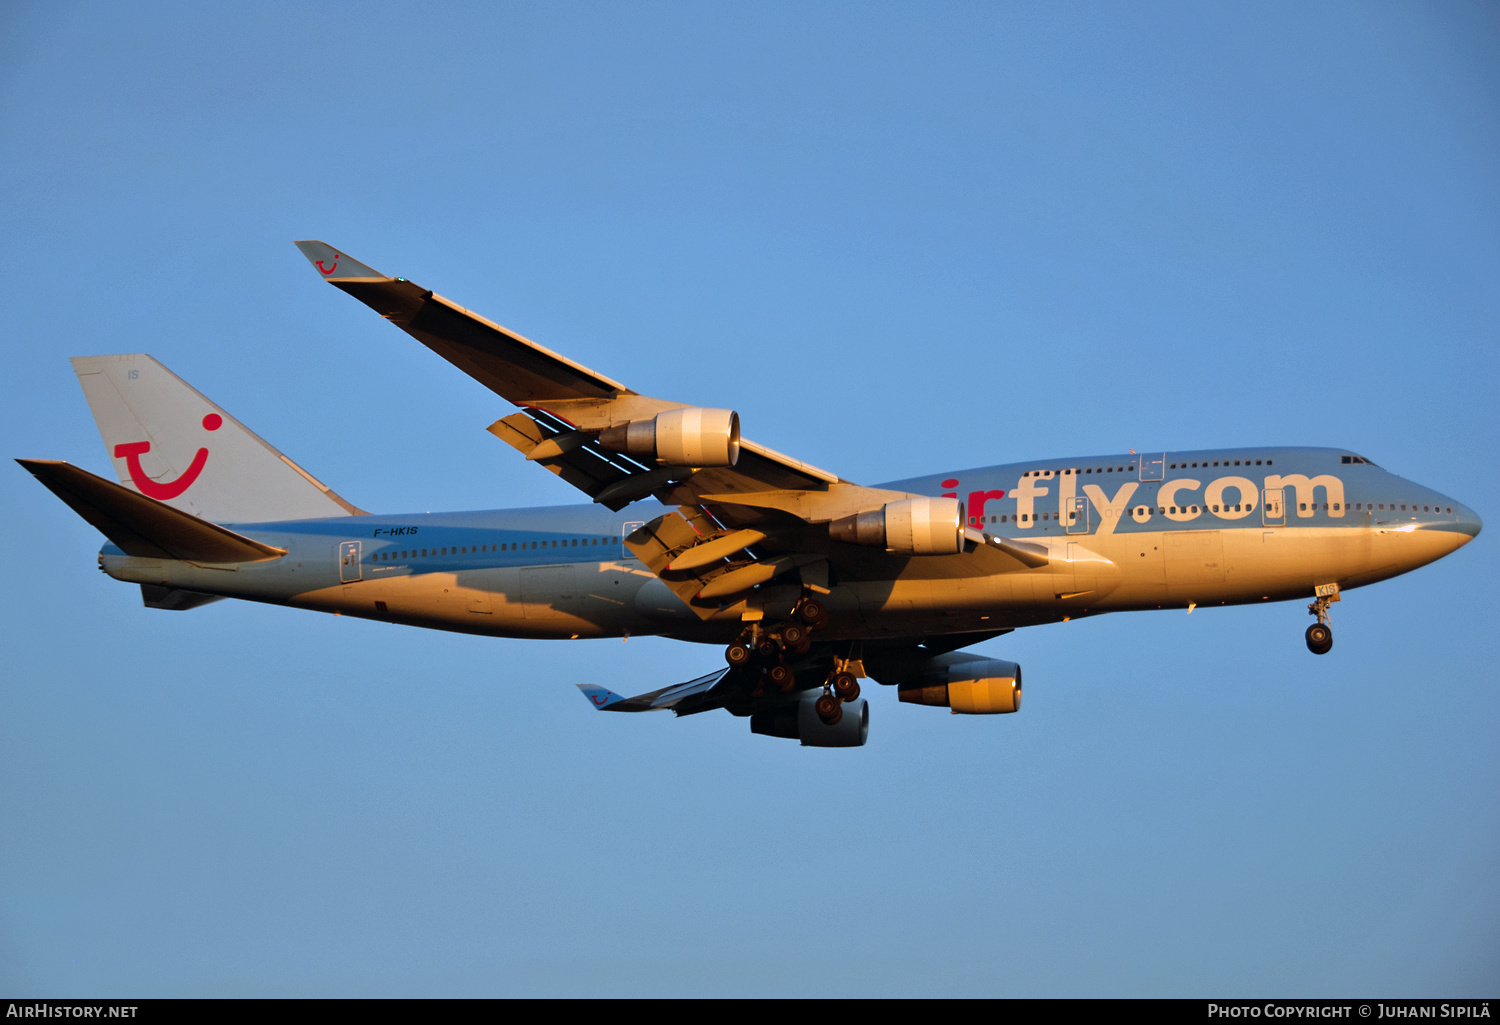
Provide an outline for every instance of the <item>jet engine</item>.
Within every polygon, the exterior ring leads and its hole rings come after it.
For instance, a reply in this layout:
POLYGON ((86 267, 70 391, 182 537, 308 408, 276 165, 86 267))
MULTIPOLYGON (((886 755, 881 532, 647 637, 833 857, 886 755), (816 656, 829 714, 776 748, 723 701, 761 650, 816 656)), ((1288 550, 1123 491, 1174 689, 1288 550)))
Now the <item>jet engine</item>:
POLYGON ((1016 712, 1020 709, 1022 684, 1020 665, 1002 660, 979 659, 944 665, 939 664, 917 681, 898 685, 899 701, 934 706, 947 706, 954 714, 992 714, 1016 712))
POLYGON ((752 714, 750 723, 752 733, 799 740, 802 746, 829 747, 855 747, 865 745, 868 733, 869 715, 867 702, 863 697, 843 703, 840 721, 832 726, 823 723, 818 716, 814 706, 822 691, 812 690, 803 693, 796 702, 768 711, 752 714))
POLYGON ((664 411, 649 419, 611 426, 600 433, 598 441, 602 448, 639 458, 659 461, 667 465, 696 467, 731 466, 737 462, 740 449, 740 432, 738 414, 732 410, 695 407, 664 411))
POLYGON ((828 526, 832 540, 883 548, 900 553, 946 555, 961 552, 964 539, 964 507, 962 502, 953 498, 917 497, 889 503, 879 509, 855 514, 834 520, 828 526))

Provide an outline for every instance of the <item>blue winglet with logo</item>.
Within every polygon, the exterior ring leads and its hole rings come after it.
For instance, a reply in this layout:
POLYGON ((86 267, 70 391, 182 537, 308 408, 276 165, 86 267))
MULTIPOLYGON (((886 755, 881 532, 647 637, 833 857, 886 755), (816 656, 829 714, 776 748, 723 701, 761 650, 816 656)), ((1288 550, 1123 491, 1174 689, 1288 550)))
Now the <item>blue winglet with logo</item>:
POLYGON ((577 684, 579 688, 595 708, 606 709, 625 700, 623 697, 605 688, 592 684, 577 684))

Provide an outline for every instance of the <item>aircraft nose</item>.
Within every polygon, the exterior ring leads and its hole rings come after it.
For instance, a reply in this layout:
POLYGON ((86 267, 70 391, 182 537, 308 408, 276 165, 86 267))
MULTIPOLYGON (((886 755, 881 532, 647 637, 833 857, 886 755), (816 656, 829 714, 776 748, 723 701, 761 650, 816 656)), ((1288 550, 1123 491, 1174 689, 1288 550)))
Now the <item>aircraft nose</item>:
POLYGON ((1482 529, 1482 520, 1474 510, 1463 504, 1446 497, 1442 496, 1441 500, 1445 506, 1451 505, 1453 514, 1451 520, 1440 525, 1442 529, 1452 530, 1465 536, 1461 544, 1466 543, 1478 535, 1482 529))
POLYGON ((1456 526, 1459 531, 1468 535, 1471 539, 1477 536, 1482 529, 1482 522, 1478 514, 1467 506, 1455 505, 1456 518, 1456 526))

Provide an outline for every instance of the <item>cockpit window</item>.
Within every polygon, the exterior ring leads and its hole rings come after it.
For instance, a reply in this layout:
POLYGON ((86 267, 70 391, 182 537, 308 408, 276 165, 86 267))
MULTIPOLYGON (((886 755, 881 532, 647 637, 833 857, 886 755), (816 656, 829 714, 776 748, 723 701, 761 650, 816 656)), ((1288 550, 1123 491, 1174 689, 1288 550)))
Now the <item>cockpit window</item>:
POLYGON ((1341 464, 1355 464, 1377 466, 1373 462, 1361 456, 1345 454, 1341 456, 1341 464))

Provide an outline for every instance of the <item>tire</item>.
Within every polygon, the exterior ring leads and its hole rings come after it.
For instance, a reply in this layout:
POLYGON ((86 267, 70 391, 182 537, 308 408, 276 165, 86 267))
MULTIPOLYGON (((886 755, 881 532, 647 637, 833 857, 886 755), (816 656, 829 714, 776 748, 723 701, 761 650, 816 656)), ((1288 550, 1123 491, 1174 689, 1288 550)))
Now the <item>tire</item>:
POLYGON ((808 629, 801 624, 793 622, 782 627, 781 636, 783 646, 789 649, 795 649, 805 642, 808 636, 808 629))
POLYGON ((1328 653, 1333 645, 1333 638, 1331 628, 1321 623, 1311 625, 1306 632, 1306 641, 1308 649, 1313 653, 1320 655, 1328 653))
POLYGON ((832 695, 824 694, 818 698, 815 704, 815 709, 819 718, 825 725, 832 726, 837 724, 842 718, 842 704, 832 695))
POLYGON ((843 702, 852 701, 859 697, 860 689, 858 681, 852 674, 845 672, 836 673, 832 682, 832 690, 839 700, 843 702))
POLYGON ((826 612, 822 603, 815 599, 807 599, 798 607, 797 614, 803 623, 813 626, 820 625, 820 622, 826 622, 826 612))
POLYGON ((773 640, 769 638, 763 638, 757 646, 756 651, 761 657, 769 660, 774 659, 778 656, 780 648, 778 644, 773 640))
POLYGON ((794 674, 790 668, 783 664, 777 664, 768 669, 766 675, 771 684, 783 691, 788 690, 794 681, 794 674))
POLYGON ((751 660, 752 654, 749 648, 743 644, 737 642, 729 646, 725 652, 725 659, 729 666, 737 669, 746 667, 751 660))

